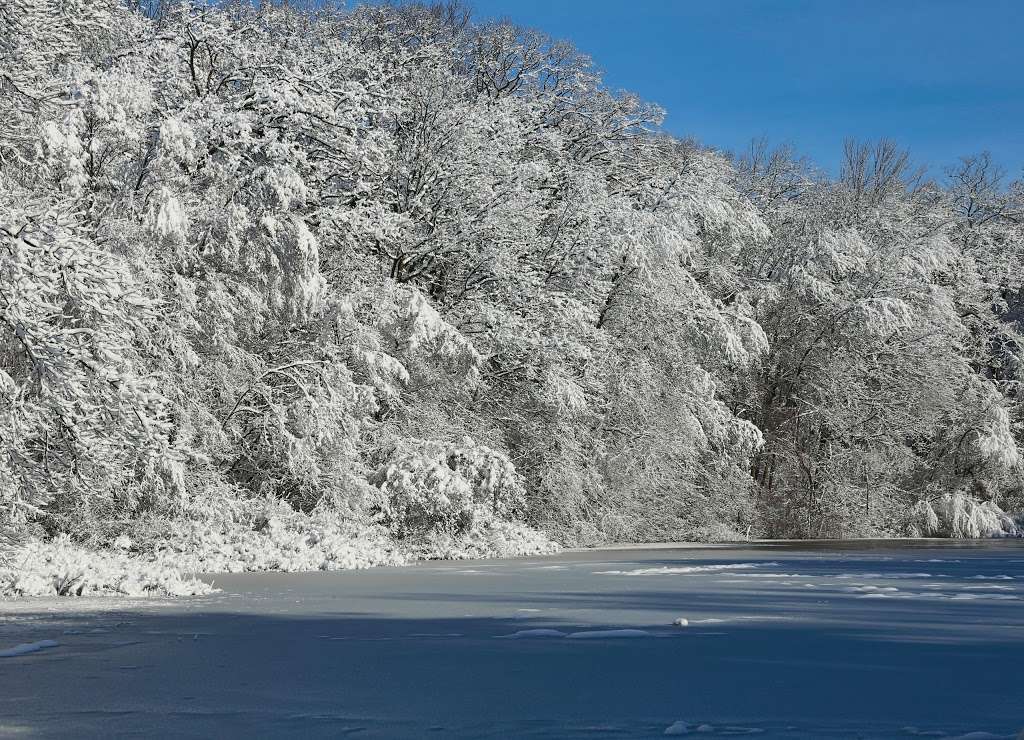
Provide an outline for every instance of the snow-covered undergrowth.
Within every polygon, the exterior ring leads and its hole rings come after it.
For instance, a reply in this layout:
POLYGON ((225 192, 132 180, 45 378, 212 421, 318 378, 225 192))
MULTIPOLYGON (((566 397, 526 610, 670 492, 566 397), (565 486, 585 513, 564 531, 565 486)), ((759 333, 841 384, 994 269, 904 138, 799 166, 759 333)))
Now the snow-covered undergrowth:
POLYGON ((10 555, 6 564, 0 567, 0 597, 37 596, 92 596, 97 595, 144 596, 151 595, 188 596, 210 593, 212 589, 208 584, 186 575, 171 561, 129 556, 126 552, 89 550, 76 545, 64 537, 50 542, 31 541, 19 547, 10 555))
POLYGON ((245 503, 235 508, 233 515, 211 519, 158 521, 138 530, 141 543, 137 547, 156 559, 169 561, 190 572, 302 571, 351 569, 404 564, 409 560, 383 528, 340 517, 326 510, 317 509, 308 514, 296 511, 282 501, 264 500, 245 503))
POLYGON ((87 548, 75 544, 65 537, 49 542, 32 540, 14 550, 0 570, 0 598, 26 596, 146 595, 185 596, 208 594, 212 588, 194 577, 195 573, 340 570, 403 565, 415 560, 505 557, 545 554, 557 551, 560 547, 541 533, 522 524, 507 522, 480 510, 468 529, 458 534, 432 533, 408 539, 395 539, 384 526, 339 517, 336 513, 320 508, 308 514, 296 511, 283 502, 268 499, 240 503, 232 516, 210 520, 157 520, 138 525, 133 536, 120 535, 102 548, 87 548))
POLYGON ((474 559, 494 557, 515 557, 550 554, 558 551, 561 547, 542 533, 519 522, 510 522, 484 514, 476 519, 469 530, 457 536, 448 534, 431 534, 407 545, 410 555, 419 559, 474 559))
POLYGON ((296 511, 283 502, 268 499, 247 502, 238 508, 230 519, 161 522, 142 534, 147 549, 160 558, 169 558, 191 572, 299 571, 352 569, 405 564, 414 560, 508 557, 556 552, 559 547, 542 534, 522 524, 505 521, 478 509, 467 528, 456 533, 432 530, 413 537, 401 538, 384 526, 341 516, 328 508, 318 508, 309 514, 296 511))

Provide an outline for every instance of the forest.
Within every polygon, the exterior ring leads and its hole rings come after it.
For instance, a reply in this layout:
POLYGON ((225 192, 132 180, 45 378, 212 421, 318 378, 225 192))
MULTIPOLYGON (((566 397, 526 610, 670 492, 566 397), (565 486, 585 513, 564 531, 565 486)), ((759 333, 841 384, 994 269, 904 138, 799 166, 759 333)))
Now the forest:
POLYGON ((789 146, 757 140, 745 152, 721 152, 663 132, 658 106, 604 85, 596 64, 570 44, 506 22, 477 23, 459 4, 299 8, 245 3, 126 5, 116 0, 6 0, 0 4, 0 534, 6 556, 0 592, 27 593, 115 588, 80 569, 106 562, 167 562, 198 571, 356 567, 415 558, 521 554, 602 542, 894 536, 985 537, 1019 534, 1024 503, 1021 460, 1024 185, 985 153, 959 153, 925 170, 893 141, 846 141, 840 172, 829 175, 789 146))

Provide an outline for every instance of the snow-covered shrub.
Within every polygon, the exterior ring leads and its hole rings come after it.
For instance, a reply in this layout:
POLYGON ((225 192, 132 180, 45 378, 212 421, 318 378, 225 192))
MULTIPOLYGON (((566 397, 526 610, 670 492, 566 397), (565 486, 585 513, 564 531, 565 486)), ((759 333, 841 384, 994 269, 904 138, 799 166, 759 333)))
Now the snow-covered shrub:
POLYGON ((478 507, 472 522, 468 529, 456 535, 439 531, 433 531, 403 542, 403 546, 413 558, 426 560, 445 559, 503 558, 552 554, 559 550, 560 546, 546 535, 522 523, 506 521, 491 514, 486 508, 478 507))
POLYGON ((285 502, 271 497, 239 501, 215 516, 197 519, 160 519, 141 522, 136 526, 138 549, 159 562, 172 562, 192 572, 306 571, 351 569, 404 564, 407 558, 382 527, 364 523, 327 506, 319 506, 309 513, 295 510, 285 502))
POLYGON ((723 523, 718 522, 698 529, 693 533, 693 541, 719 543, 742 541, 748 539, 747 532, 739 532, 735 529, 723 523))
POLYGON ((214 590, 209 584, 184 574, 181 564, 172 560, 130 556, 122 551, 96 551, 75 545, 66 536, 49 542, 34 540, 17 547, 10 555, 8 563, 0 566, 0 598, 27 596, 84 596, 107 595, 142 596, 187 596, 207 594, 214 590))
POLYGON ((963 492, 953 492, 930 501, 923 499, 916 504, 910 515, 907 527, 910 536, 930 536, 960 538, 1020 537, 1021 531, 1015 520, 990 501, 981 502, 963 492))
POLYGON ((525 494, 522 480, 506 455, 467 438, 457 443, 428 440, 404 440, 394 444, 370 479, 381 491, 379 514, 382 521, 399 537, 436 531, 454 535, 470 530, 481 508, 498 518, 511 518, 521 513, 525 494))

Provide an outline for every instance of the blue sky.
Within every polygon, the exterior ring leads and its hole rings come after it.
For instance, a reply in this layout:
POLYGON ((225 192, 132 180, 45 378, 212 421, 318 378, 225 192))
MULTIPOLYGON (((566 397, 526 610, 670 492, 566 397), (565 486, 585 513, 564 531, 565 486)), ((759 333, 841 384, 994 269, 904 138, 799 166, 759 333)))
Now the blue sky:
POLYGON ((767 136, 774 142, 788 141, 827 169, 835 168, 845 136, 874 139, 885 134, 911 150, 914 160, 937 171, 960 156, 988 149, 1013 176, 1021 176, 1024 163, 1024 0, 656 0, 471 0, 477 20, 502 17, 573 42, 597 62, 609 86, 634 91, 667 109, 666 129, 678 135, 693 135, 707 144, 726 149, 741 149, 754 137, 767 136))

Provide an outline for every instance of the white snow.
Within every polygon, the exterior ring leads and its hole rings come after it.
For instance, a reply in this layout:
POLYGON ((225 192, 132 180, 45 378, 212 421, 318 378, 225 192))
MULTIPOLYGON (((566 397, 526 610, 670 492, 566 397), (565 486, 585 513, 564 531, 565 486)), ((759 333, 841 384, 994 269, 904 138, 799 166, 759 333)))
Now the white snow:
POLYGON ((37 642, 20 644, 8 649, 0 651, 0 657, 14 657, 40 651, 49 648, 57 647, 60 643, 54 640, 43 640, 37 642))
POLYGON ((680 617, 673 620, 673 625, 681 627, 685 627, 688 626, 689 622, 686 618, 680 617))

